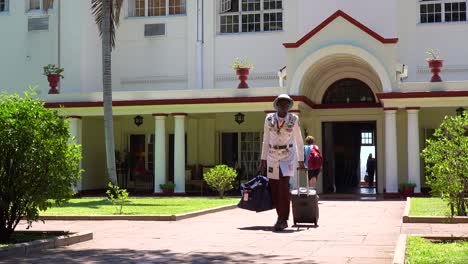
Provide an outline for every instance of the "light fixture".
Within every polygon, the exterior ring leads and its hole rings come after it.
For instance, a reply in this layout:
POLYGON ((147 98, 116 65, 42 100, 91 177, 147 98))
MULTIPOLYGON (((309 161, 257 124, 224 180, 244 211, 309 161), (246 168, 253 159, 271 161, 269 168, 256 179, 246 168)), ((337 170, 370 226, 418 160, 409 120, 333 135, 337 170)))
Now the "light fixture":
POLYGON ((465 109, 462 107, 460 107, 456 109, 456 112, 458 116, 463 116, 465 109))
POLYGON ((135 125, 139 126, 143 124, 143 117, 139 115, 138 115, 134 117, 134 121, 135 125))
POLYGON ((235 116, 235 123, 236 121, 239 125, 244 122, 244 119, 245 115, 239 112, 239 114, 238 112, 235 116))

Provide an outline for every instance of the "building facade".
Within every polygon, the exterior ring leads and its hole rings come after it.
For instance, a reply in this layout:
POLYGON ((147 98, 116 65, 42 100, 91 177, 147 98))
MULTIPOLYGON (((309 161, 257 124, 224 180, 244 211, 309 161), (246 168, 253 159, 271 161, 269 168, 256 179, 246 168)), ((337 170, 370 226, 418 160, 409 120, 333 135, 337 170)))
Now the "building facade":
MULTIPOLYGON (((371 147, 376 159, 376 193, 396 193, 400 182, 414 182, 418 193, 424 185, 424 164, 419 155, 432 131, 439 126, 445 115, 454 115, 460 107, 468 108, 468 24, 466 14, 467 0, 387 0, 383 1, 361 0, 349 1, 279 0, 125 0, 116 37, 116 47, 112 53, 112 70, 114 129, 119 180, 124 187, 160 192, 159 184, 172 179, 176 184, 176 192, 203 191, 202 174, 209 167, 222 163, 237 167, 240 181, 255 175, 260 153, 261 138, 265 113, 273 110, 272 101, 278 94, 287 93, 297 102, 292 110, 300 116, 303 134, 313 135, 324 154, 324 167, 318 182, 319 192, 338 192, 359 186, 363 146, 371 147), (426 61, 427 48, 439 49, 444 63, 441 74, 443 82, 430 82, 431 74, 426 61), (254 63, 247 82, 251 88, 237 89, 239 80, 230 65, 237 56, 254 63)), ((102 87, 101 41, 91 10, 90 1, 0 0, 0 86, 3 91, 22 92, 30 85, 35 86, 48 107, 55 108, 70 118, 71 130, 83 148, 82 179, 78 190, 105 189, 106 181, 102 87), (57 94, 48 94, 49 87, 41 67, 50 63, 56 64, 66 69, 57 94)))

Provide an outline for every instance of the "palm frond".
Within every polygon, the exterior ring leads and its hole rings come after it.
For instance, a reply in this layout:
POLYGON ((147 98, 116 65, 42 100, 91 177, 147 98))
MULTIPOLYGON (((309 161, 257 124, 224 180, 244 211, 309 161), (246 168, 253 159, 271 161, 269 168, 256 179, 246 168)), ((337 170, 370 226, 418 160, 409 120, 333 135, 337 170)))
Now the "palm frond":
MULTIPOLYGON (((110 40, 112 48, 115 48, 115 42, 116 28, 118 27, 120 19, 120 15, 123 4, 123 0, 112 0, 111 2, 112 8, 111 6, 110 25, 109 31, 111 36, 110 40)), ((95 21, 98 26, 100 35, 102 38, 103 30, 101 26, 103 16, 103 0, 91 0, 91 8, 95 21)))

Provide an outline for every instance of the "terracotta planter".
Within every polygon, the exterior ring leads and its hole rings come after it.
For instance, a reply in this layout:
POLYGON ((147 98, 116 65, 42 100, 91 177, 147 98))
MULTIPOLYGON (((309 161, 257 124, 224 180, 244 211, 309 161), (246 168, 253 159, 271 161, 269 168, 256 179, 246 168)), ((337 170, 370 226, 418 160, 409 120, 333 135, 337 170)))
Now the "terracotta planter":
POLYGON ((414 196, 414 187, 403 187, 405 188, 401 188, 400 191, 401 195, 405 197, 409 197, 414 196))
POLYGON ((442 80, 439 74, 443 65, 443 60, 434 59, 432 60, 428 60, 429 68, 430 68, 433 75, 430 81, 433 82, 442 82, 442 80))
POLYGON ((174 194, 174 190, 172 189, 162 189, 162 191, 163 195, 170 196, 174 194))
POLYGON ((60 80, 60 75, 58 74, 49 74, 51 75, 47 75, 48 83, 49 81, 50 90, 49 88, 48 94, 57 94, 59 93, 57 89, 58 84, 60 80))
POLYGON ((251 69, 247 68, 239 68, 236 70, 236 74, 237 74, 240 81, 238 88, 242 89, 247 88, 249 88, 248 84, 246 82, 247 78, 248 80, 249 70, 251 69))

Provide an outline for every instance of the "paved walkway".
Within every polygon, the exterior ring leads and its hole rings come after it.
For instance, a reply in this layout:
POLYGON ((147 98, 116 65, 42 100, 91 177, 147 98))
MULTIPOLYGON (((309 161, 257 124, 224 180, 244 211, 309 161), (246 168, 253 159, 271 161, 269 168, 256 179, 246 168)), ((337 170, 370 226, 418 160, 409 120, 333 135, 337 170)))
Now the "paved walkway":
MULTIPOLYGON (((239 209, 235 209, 174 222, 128 221, 47 221, 46 224, 34 223, 32 230, 58 230, 62 229, 74 231, 93 230, 94 240, 61 248, 49 250, 26 257, 17 257, 6 260, 0 260, 0 263, 217 263, 378 263, 391 263, 399 233, 451 233, 452 229, 467 227, 460 225, 402 224, 401 219, 405 205, 405 201, 320 201, 319 228, 289 228, 282 232, 272 232, 271 227, 275 220, 275 211, 255 213, 239 209), (445 230, 440 231, 438 226, 445 226, 445 230)), ((27 224, 21 223, 17 229, 24 229, 27 224)))

